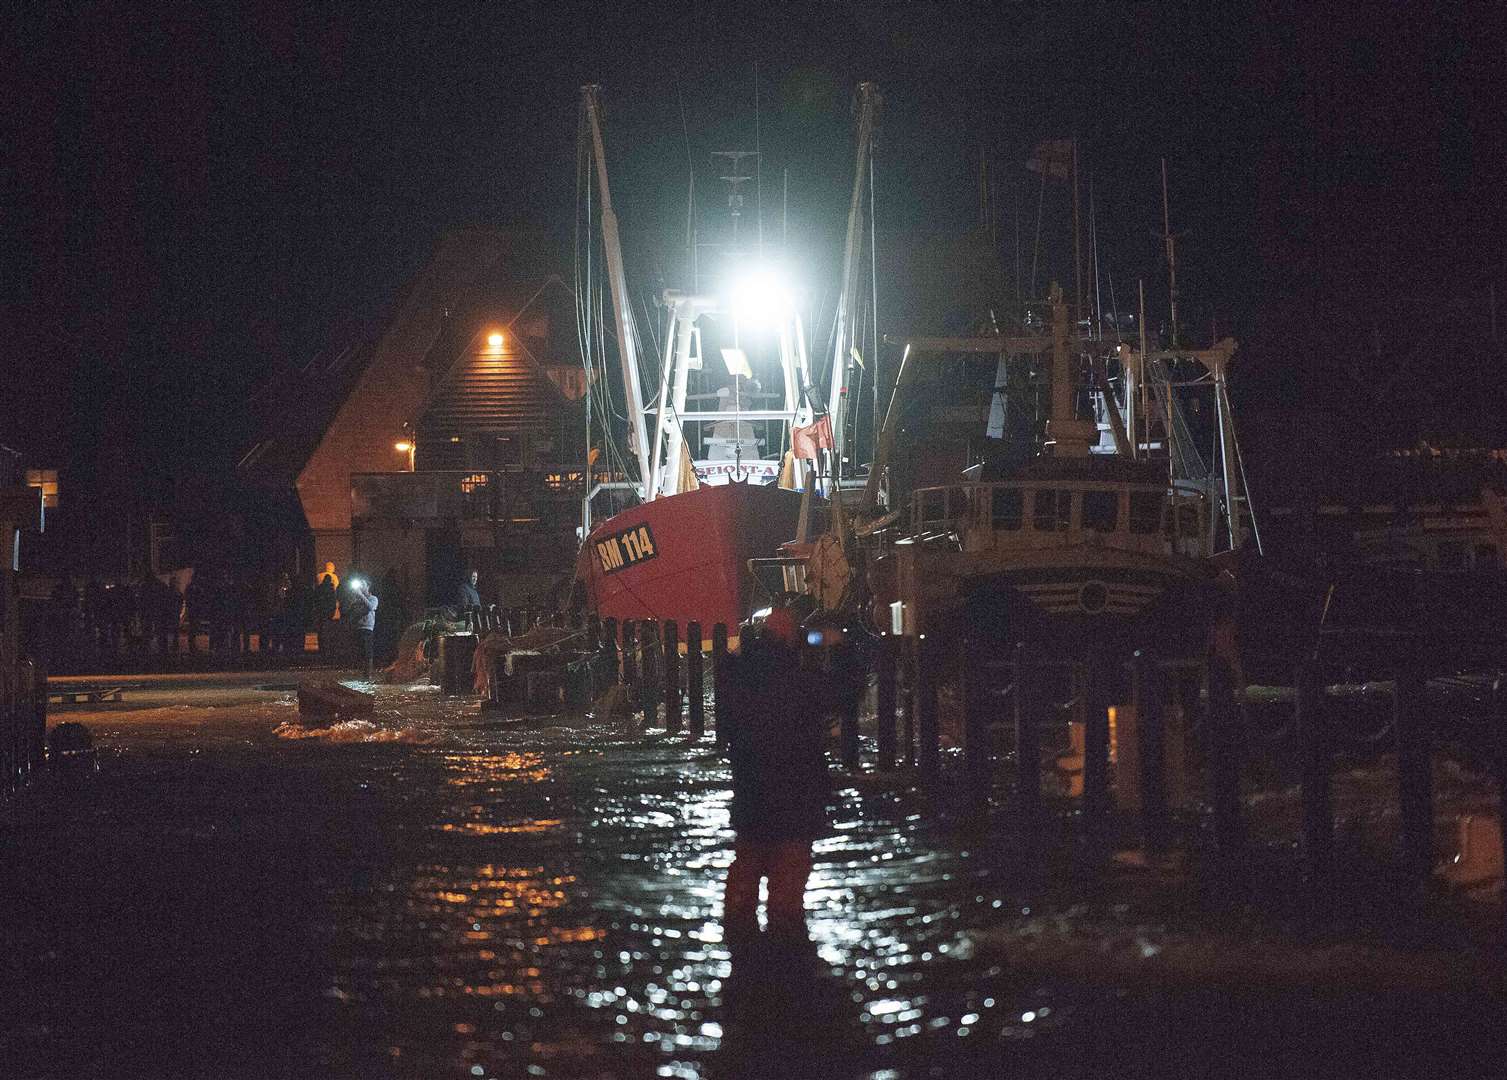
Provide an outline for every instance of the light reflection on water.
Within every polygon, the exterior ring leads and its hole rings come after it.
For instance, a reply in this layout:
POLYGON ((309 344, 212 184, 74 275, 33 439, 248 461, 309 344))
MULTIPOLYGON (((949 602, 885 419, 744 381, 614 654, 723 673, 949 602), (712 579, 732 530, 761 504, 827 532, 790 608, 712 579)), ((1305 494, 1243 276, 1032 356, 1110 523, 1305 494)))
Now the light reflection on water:
POLYGON ((774 1054, 794 1055, 823 1077, 862 1076, 900 1060, 943 1053, 936 1040, 1013 1038, 1020 1013, 1033 1004, 1044 1017, 1040 992, 983 987, 1001 975, 971 962, 961 933, 971 925, 993 922, 978 868, 960 851, 918 834, 918 809, 893 793, 843 792, 838 830, 818 844, 808 899, 813 944, 807 952, 732 955, 721 940, 721 880, 729 859, 727 769, 713 749, 561 720, 530 728, 482 728, 453 702, 430 698, 387 704, 383 723, 423 734, 398 757, 352 759, 352 773, 406 801, 387 863, 397 889, 372 888, 355 904, 363 932, 381 944, 345 960, 336 981, 349 1010, 384 1015, 404 1075, 539 1075, 743 1075, 774 1054))

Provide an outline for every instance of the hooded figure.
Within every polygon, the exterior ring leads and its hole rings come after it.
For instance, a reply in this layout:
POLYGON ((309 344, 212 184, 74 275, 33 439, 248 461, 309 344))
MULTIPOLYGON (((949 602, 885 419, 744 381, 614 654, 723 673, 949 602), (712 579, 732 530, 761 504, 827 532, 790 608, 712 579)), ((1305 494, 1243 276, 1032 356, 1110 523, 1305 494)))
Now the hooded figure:
POLYGON ((736 834, 733 864, 729 867, 724 906, 724 933, 731 939, 756 933, 759 881, 768 879, 768 923, 772 935, 805 938, 804 890, 812 867, 811 844, 830 829, 829 804, 832 790, 825 757, 828 716, 837 703, 829 677, 803 667, 797 643, 800 627, 791 611, 777 607, 761 626, 743 633, 741 652, 730 660, 719 720, 729 726, 728 752, 732 771, 731 823, 736 834))

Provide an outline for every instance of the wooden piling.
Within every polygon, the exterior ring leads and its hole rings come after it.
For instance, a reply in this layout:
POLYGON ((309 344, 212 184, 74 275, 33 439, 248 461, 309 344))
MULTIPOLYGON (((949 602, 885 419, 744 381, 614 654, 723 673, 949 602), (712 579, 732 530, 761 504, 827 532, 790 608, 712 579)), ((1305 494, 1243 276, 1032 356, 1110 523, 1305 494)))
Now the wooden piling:
POLYGON ((1015 775, 1016 798, 1021 816, 1032 819, 1039 815, 1042 802, 1041 760, 1036 699, 1030 653, 1024 643, 1017 643, 1012 653, 1013 685, 1013 714, 1016 750, 1015 775))
MULTIPOLYGON (((593 667, 594 676, 601 680, 602 686, 616 685, 621 682, 619 643, 619 629, 616 619, 609 618, 602 621, 600 643, 597 657, 593 667)), ((593 693, 601 693, 601 687, 594 686, 593 693)))
POLYGON ((1143 841, 1148 854, 1158 855, 1166 849, 1169 819, 1166 779, 1166 751, 1163 720, 1168 704, 1166 697, 1167 686, 1154 656, 1145 650, 1137 650, 1132 660, 1132 696, 1140 758, 1140 797, 1143 841))
POLYGON ((621 623, 620 680, 623 685, 632 688, 638 685, 638 624, 633 620, 624 619, 621 623))
POLYGON ((601 648, 603 629, 602 621, 594 614, 590 614, 585 620, 585 649, 593 654, 601 648))
MULTIPOLYGON (((1507 865, 1507 673, 1499 673, 1493 683, 1491 721, 1488 737, 1491 741, 1490 751, 1494 762, 1497 782, 1499 834, 1503 851, 1503 865, 1507 865)), ((1502 907, 1504 925, 1507 925, 1507 902, 1502 907)))
POLYGON ((900 638, 899 669, 903 676, 903 684, 898 688, 901 710, 901 738, 904 764, 913 769, 917 765, 916 742, 917 659, 918 655, 917 642, 911 637, 900 638))
POLYGON ((875 654, 877 766, 881 771, 892 771, 896 764, 896 726, 897 662, 898 640, 893 636, 885 635, 879 638, 875 654))
POLYGON ((922 637, 917 643, 916 686, 916 710, 918 726, 917 762, 923 778, 930 780, 937 778, 940 762, 937 667, 936 646, 922 637))
POLYGON ((681 692, 678 624, 673 620, 667 620, 664 625, 663 648, 663 693, 664 723, 667 734, 678 735, 682 729, 683 706, 681 692))
POLYGON ((839 718, 839 751, 841 763, 846 770, 855 771, 860 767, 860 756, 859 716, 862 693, 850 693, 845 695, 840 707, 839 718))
POLYGON ((1104 683, 1109 673, 1103 669, 1104 659, 1096 655, 1076 666, 1077 692, 1084 708, 1084 753, 1083 798, 1084 818, 1091 830, 1100 830, 1106 825, 1110 804, 1108 771, 1109 757, 1109 734, 1108 711, 1111 696, 1104 683))
POLYGON ((718 623, 713 628, 712 642, 715 736, 717 745, 726 746, 730 726, 718 706, 723 702, 728 666, 728 629, 726 624, 718 623))
POLYGON ((640 696, 644 727, 651 728, 659 725, 659 703, 660 695, 659 673, 661 668, 660 659, 660 628, 657 623, 646 621, 640 627, 640 655, 642 692, 640 696))
POLYGON ((1234 673, 1228 660, 1212 652, 1207 659, 1206 674, 1212 781, 1213 824, 1217 847, 1222 855, 1236 855, 1243 851, 1245 839, 1240 797, 1241 758, 1243 749, 1234 673))
POLYGON ((694 739, 702 739, 705 735, 704 662, 702 650, 702 631, 699 622, 690 622, 687 627, 687 651, 686 656, 687 678, 687 695, 689 699, 689 734, 694 739))
POLYGON ((993 778, 994 754, 990 724, 989 680, 983 650, 976 641, 964 640, 960 670, 960 687, 964 717, 964 751, 968 801, 975 811, 987 811, 993 778))
POLYGON ((1401 856, 1406 869, 1420 882, 1427 880, 1432 871, 1434 857, 1432 747, 1424 710, 1424 684, 1420 672, 1412 664, 1402 664, 1395 673, 1393 708, 1394 729, 1397 741, 1401 856))
POLYGON ((1313 900, 1327 898, 1327 884, 1332 865, 1333 849, 1332 760, 1333 748, 1324 707, 1321 674, 1316 665, 1302 664, 1295 673, 1296 701, 1296 723, 1301 749, 1302 849, 1305 869, 1313 900))

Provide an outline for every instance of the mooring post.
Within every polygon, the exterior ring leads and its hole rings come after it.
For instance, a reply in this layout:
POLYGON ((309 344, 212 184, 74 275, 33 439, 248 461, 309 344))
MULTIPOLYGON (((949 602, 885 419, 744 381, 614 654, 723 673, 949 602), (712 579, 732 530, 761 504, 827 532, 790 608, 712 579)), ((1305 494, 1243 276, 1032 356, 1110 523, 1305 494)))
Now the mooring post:
POLYGON ((1245 837, 1241 814, 1240 785, 1242 738, 1237 705, 1234 673, 1228 659, 1211 652, 1206 661, 1206 679, 1208 691, 1208 719, 1212 760, 1213 814, 1216 843, 1221 855, 1234 855, 1243 850, 1245 837))
POLYGON ((921 635, 917 643, 916 688, 916 709, 918 717, 918 765, 923 778, 931 780, 937 776, 940 762, 936 646, 921 635))
POLYGON ((875 654, 876 682, 876 710, 877 766, 880 770, 892 771, 896 764, 896 749, 897 639, 889 634, 879 638, 875 654))
POLYGON ((601 621, 594 613, 587 617, 585 624, 585 645, 588 652, 595 654, 601 646, 603 627, 601 621))
POLYGON ((1077 664, 1079 694, 1084 706, 1084 736, 1083 805, 1085 822, 1091 831, 1101 830, 1106 823, 1110 802, 1108 773, 1109 753, 1109 733, 1108 712, 1110 695, 1103 684, 1107 676, 1102 655, 1092 654, 1086 661, 1077 664))
POLYGON ((715 740, 718 746, 725 746, 728 740, 730 723, 724 716, 720 708, 723 702, 730 699, 732 692, 727 684, 728 672, 728 629, 726 624, 718 623, 713 627, 712 650, 713 663, 715 740))
POLYGON ((1409 872, 1420 882, 1427 881, 1432 871, 1434 834, 1433 819, 1432 745, 1424 712, 1424 682, 1415 665, 1404 663, 1395 672, 1393 714, 1398 751, 1399 804, 1402 860, 1409 872))
POLYGON ((1132 660, 1132 702, 1135 714, 1140 760, 1142 834, 1147 854, 1156 856, 1165 850, 1168 830, 1168 811, 1165 770, 1166 753, 1163 724, 1166 684, 1155 658, 1148 650, 1137 650, 1132 660))
MULTIPOLYGON (((1492 686, 1492 705, 1490 731, 1488 737, 1492 740, 1490 747, 1494 761, 1498 793, 1498 816, 1503 865, 1507 865, 1507 673, 1499 672, 1492 686)), ((1502 905, 1504 924, 1507 924, 1507 902, 1502 905)))
POLYGON ((1021 815, 1029 820, 1039 815, 1042 799, 1041 761, 1036 699, 1033 690, 1034 682, 1030 656, 1025 643, 1017 643, 1013 652, 1013 699, 1016 752, 1016 790, 1021 815))
POLYGON ((704 663, 700 622, 690 622, 687 627, 687 695, 689 699, 689 732, 692 738, 701 740, 705 735, 704 663))
POLYGON ((677 622, 669 619, 664 625, 663 653, 664 657, 663 672, 664 724, 668 734, 675 735, 681 733, 683 712, 680 685, 679 635, 677 622))
POLYGON ((624 619, 621 623, 621 682, 631 690, 638 685, 638 626, 635 620, 624 619))
POLYGON ((850 771, 855 771, 860 767, 859 715, 862 691, 844 693, 839 712, 839 752, 843 767, 850 771))
POLYGON ((645 728, 659 726, 659 658, 659 624, 645 620, 640 626, 640 655, 642 692, 640 697, 645 728))
POLYGON ((1305 663, 1299 666, 1295 675, 1296 701, 1296 721, 1301 747, 1302 851, 1311 899, 1317 901, 1326 898, 1333 853, 1332 762, 1332 745, 1323 703, 1324 690, 1319 669, 1314 665, 1305 663))
POLYGON ((602 687, 620 684, 621 678, 619 643, 619 627, 616 619, 609 618, 602 621, 599 648, 592 665, 594 694, 599 692, 595 681, 600 679, 602 687))
POLYGON ((969 803, 977 811, 986 811, 992 787, 994 756, 991 736, 987 671, 982 650, 976 640, 964 639, 960 670, 960 687, 964 717, 964 749, 969 803))
POLYGON ((900 639, 899 670, 903 677, 903 684, 899 687, 901 712, 901 736, 904 764, 913 769, 917 764, 917 752, 916 725, 918 682, 917 670, 919 653, 915 639, 906 637, 900 639))

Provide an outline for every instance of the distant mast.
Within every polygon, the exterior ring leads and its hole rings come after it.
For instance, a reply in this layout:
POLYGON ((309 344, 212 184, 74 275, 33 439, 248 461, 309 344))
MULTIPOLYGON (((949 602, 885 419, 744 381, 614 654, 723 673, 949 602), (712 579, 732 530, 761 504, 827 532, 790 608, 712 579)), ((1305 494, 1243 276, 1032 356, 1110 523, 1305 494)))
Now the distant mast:
POLYGON ((649 445, 644 419, 644 406, 634 333, 630 313, 617 219, 611 203, 600 122, 599 87, 595 85, 582 86, 582 104, 589 127, 600 198, 604 249, 611 291, 625 394, 630 446, 639 466, 638 492, 641 498, 649 497, 649 445))

